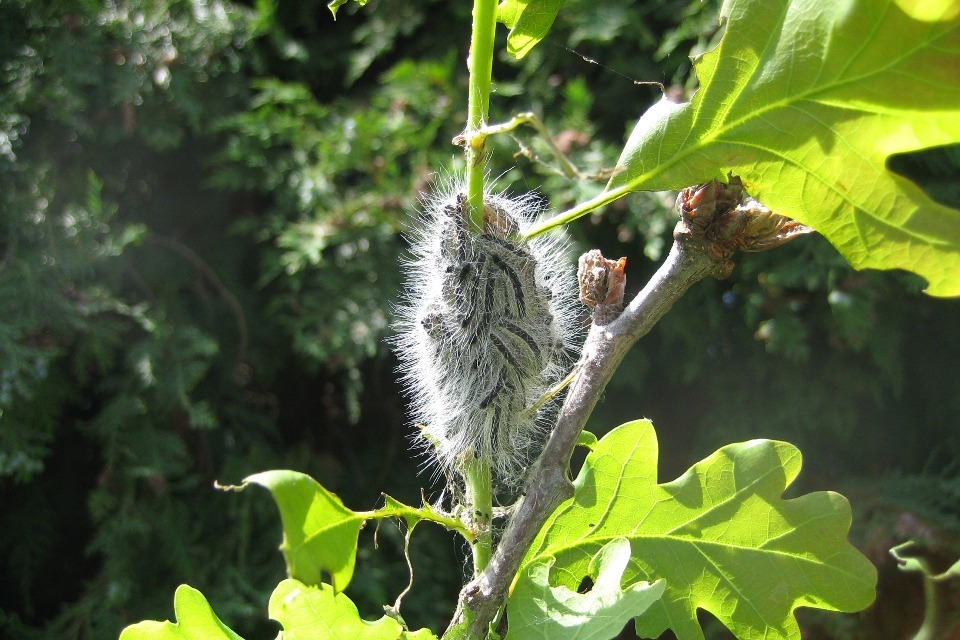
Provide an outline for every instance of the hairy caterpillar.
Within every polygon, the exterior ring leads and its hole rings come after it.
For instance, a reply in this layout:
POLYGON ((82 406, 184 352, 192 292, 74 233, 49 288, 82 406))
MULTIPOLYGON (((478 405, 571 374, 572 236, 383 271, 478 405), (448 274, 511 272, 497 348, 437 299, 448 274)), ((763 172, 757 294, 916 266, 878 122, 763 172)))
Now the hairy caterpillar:
POLYGON ((407 288, 398 326, 397 351, 412 403, 413 419, 421 427, 417 440, 423 449, 434 455, 442 470, 451 471, 466 454, 488 462, 501 485, 516 486, 523 478, 523 471, 542 443, 551 406, 534 412, 529 409, 564 376, 576 349, 576 284, 565 259, 565 243, 555 238, 519 239, 519 234, 532 223, 540 207, 538 198, 528 195, 515 198, 486 193, 482 230, 471 230, 465 194, 456 186, 451 192, 427 201, 423 217, 411 237, 412 258, 406 265, 407 288))

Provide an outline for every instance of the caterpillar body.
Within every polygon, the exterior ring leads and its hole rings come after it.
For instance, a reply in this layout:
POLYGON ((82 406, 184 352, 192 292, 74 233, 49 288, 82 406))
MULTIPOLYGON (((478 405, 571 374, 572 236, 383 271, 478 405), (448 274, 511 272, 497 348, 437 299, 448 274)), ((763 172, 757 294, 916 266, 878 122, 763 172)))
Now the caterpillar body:
POLYGON ((407 292, 399 314, 397 349, 412 404, 413 419, 420 428, 416 438, 422 449, 430 453, 444 471, 452 471, 468 454, 489 463, 499 484, 514 487, 522 481, 526 467, 543 443, 552 406, 530 411, 540 398, 564 376, 576 351, 576 283, 567 265, 564 242, 555 238, 519 239, 520 233, 533 222, 540 205, 537 198, 529 195, 515 198, 485 193, 482 230, 471 230, 466 195, 457 187, 450 193, 430 200, 411 238, 411 259, 406 265, 407 292))

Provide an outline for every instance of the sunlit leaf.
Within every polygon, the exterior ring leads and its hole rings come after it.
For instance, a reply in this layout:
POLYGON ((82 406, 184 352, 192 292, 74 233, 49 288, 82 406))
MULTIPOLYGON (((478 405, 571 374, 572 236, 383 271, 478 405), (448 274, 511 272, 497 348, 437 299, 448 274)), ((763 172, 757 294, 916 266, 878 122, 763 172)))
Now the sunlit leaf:
POLYGON ((176 623, 165 621, 145 621, 126 627, 120 635, 120 640, 241 640, 243 639, 220 621, 201 592, 187 585, 180 585, 175 592, 174 604, 176 623))
POLYGON ((308 586, 296 580, 288 579, 280 583, 271 596, 269 604, 269 616, 280 623, 284 629, 280 636, 284 640, 339 640, 348 638, 358 640, 396 640, 402 637, 403 629, 399 622, 386 616, 371 622, 362 619, 354 603, 344 593, 338 593, 329 585, 308 586))
POLYGON ((549 31, 558 13, 564 4, 565 0, 505 0, 498 5, 497 19, 510 29, 507 42, 508 53, 518 59, 522 58, 538 43, 544 38, 549 31))
MULTIPOLYGON (((330 0, 327 5, 335 20, 338 9, 345 4, 346 4, 351 0, 330 0)), ((360 6, 365 6, 368 0, 353 0, 360 6)))
POLYGON ((436 640, 437 636, 433 632, 425 628, 414 631, 407 631, 401 636, 402 640, 436 640))
POLYGON ((281 547, 287 566, 289 576, 307 584, 316 585, 322 582, 321 571, 329 572, 335 590, 345 589, 353 577, 360 527, 370 515, 352 511, 343 505, 341 500, 307 475, 291 471, 278 470, 260 473, 246 478, 244 482, 263 486, 270 491, 279 508, 284 532, 281 547))
POLYGON ((592 450, 598 442, 596 435, 589 431, 582 429, 578 436, 576 445, 592 450))
POLYGON ((935 203, 913 183, 886 169, 890 155, 960 142, 960 4, 955 0, 835 0, 727 0, 721 12, 729 24, 719 47, 696 60, 700 88, 690 103, 676 104, 664 98, 644 114, 634 129, 618 163, 624 169, 612 178, 608 189, 672 190, 732 173, 741 176, 750 193, 774 211, 809 225, 827 237, 856 268, 904 268, 927 278, 931 296, 960 295, 960 211, 935 203))
POLYGON ((521 640, 541 638, 548 640, 608 640, 618 635, 630 619, 641 614, 663 595, 665 584, 662 580, 652 584, 643 581, 622 589, 621 579, 630 557, 630 543, 624 538, 615 538, 599 550, 594 560, 596 571, 591 589, 582 594, 563 586, 551 586, 549 576, 554 560, 550 558, 532 563, 525 568, 526 574, 511 594, 508 611, 509 627, 506 640, 521 640))
POLYGON ((360 529, 365 521, 370 519, 403 518, 410 530, 421 521, 431 521, 462 534, 469 540, 473 536, 459 519, 439 512, 426 502, 420 507, 410 507, 384 494, 384 505, 377 510, 358 512, 347 508, 338 496, 329 491, 308 475, 288 470, 273 470, 249 476, 238 489, 248 484, 260 485, 270 491, 280 511, 283 529, 283 541, 280 547, 286 561, 288 576, 309 585, 321 585, 323 572, 329 574, 334 588, 338 591, 345 589, 353 577, 360 529))
POLYGON ((800 471, 801 455, 793 446, 782 442, 758 440, 726 446, 700 462, 675 481, 657 485, 658 444, 650 421, 637 421, 620 426, 601 439, 588 456, 575 483, 575 497, 561 505, 545 525, 524 561, 514 592, 526 590, 532 566, 552 562, 550 584, 574 590, 591 574, 591 561, 612 539, 623 537, 630 542, 632 555, 622 578, 623 584, 665 579, 666 593, 636 620, 641 637, 657 637, 670 627, 680 640, 698 640, 704 637, 696 616, 697 608, 709 611, 742 640, 796 640, 801 637, 793 612, 798 606, 856 612, 873 602, 877 571, 846 539, 852 516, 846 499, 833 492, 816 492, 785 501, 781 496, 800 471))

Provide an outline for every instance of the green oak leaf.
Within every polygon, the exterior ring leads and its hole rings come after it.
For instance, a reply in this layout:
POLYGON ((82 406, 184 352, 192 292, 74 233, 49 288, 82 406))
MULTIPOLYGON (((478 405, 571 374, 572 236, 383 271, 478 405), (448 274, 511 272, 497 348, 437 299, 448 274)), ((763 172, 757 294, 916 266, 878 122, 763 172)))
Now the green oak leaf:
POLYGON ((505 0, 498 5, 497 14, 497 20, 507 26, 510 30, 508 35, 507 46, 508 53, 518 59, 522 58, 538 43, 544 38, 549 31, 558 13, 564 4, 565 0, 505 0))
POLYGON ((370 513, 355 512, 345 507, 340 498, 323 487, 308 475, 288 470, 274 470, 253 475, 244 479, 244 484, 255 484, 265 487, 271 492, 280 512, 283 529, 283 541, 280 547, 286 561, 288 576, 307 584, 316 585, 322 582, 322 571, 328 572, 334 588, 338 591, 345 589, 351 580, 354 572, 360 527, 370 517, 370 513))
POLYGON ((269 616, 284 626, 278 640, 339 640, 348 638, 352 640, 429 640, 437 637, 427 630, 421 630, 417 632, 405 632, 398 620, 385 616, 373 622, 362 620, 355 604, 344 593, 337 593, 332 586, 322 583, 317 586, 310 586, 293 579, 288 579, 281 582, 274 591, 269 602, 269 616))
MULTIPOLYGON (((330 0, 327 5, 333 16, 336 20, 336 15, 339 8, 345 4, 346 4, 351 0, 330 0)), ((367 5, 367 0, 353 0, 361 7, 367 5)))
POLYGON ((250 484, 262 486, 270 491, 279 509, 283 528, 283 541, 280 547, 286 561, 288 576, 310 585, 319 585, 322 581, 322 572, 328 572, 334 589, 341 591, 346 588, 353 576, 357 551, 359 532, 365 521, 371 519, 404 518, 410 531, 421 521, 430 521, 462 534, 470 542, 474 536, 459 519, 439 512, 425 502, 419 508, 407 506, 387 495, 383 495, 384 507, 371 511, 358 512, 347 508, 339 498, 306 474, 288 470, 272 470, 247 477, 239 487, 224 487, 230 489, 241 489, 250 484))
POLYGON ((180 585, 175 592, 174 604, 176 624, 166 621, 143 621, 127 627, 121 632, 120 640, 241 640, 243 639, 220 621, 201 592, 187 585, 180 585))
POLYGON ((850 506, 842 495, 821 491, 785 501, 781 495, 799 473, 802 457, 796 448, 784 442, 756 440, 723 447, 671 482, 657 485, 658 444, 651 422, 642 420, 624 424, 603 437, 589 454, 575 483, 575 495, 550 516, 523 562, 514 591, 525 589, 531 566, 552 561, 550 583, 576 590, 585 576, 591 575, 590 562, 609 541, 623 537, 631 543, 632 555, 623 575, 624 584, 661 579, 666 580, 666 593, 635 621, 640 637, 657 637, 670 627, 680 640, 702 640, 704 636, 695 614, 698 608, 711 612, 741 640, 797 640, 801 636, 792 612, 800 606, 852 612, 868 606, 875 597, 876 569, 845 539, 851 522, 850 506))
POLYGON ((608 640, 618 635, 629 620, 643 613, 663 595, 665 584, 662 580, 655 583, 641 582, 622 588, 621 579, 631 555, 630 543, 626 538, 618 537, 603 546, 593 560, 596 567, 594 587, 583 595, 564 586, 550 586, 549 574, 555 559, 549 558, 532 563, 525 568, 525 574, 518 582, 508 602, 508 614, 509 626, 506 640, 524 640, 542 638, 546 640, 608 640))
POLYGON ((819 230, 857 268, 904 268, 927 278, 929 295, 960 296, 960 211, 935 203, 913 183, 886 169, 890 155, 960 142, 960 2, 947 0, 726 0, 721 11, 728 24, 720 45, 694 62, 701 86, 691 101, 680 105, 664 98, 640 118, 617 163, 621 170, 608 183, 608 193, 676 189, 733 174, 741 177, 750 194, 774 211, 819 230))
POLYGON ((591 432, 584 429, 579 433, 576 445, 592 450, 598 441, 596 435, 591 432))

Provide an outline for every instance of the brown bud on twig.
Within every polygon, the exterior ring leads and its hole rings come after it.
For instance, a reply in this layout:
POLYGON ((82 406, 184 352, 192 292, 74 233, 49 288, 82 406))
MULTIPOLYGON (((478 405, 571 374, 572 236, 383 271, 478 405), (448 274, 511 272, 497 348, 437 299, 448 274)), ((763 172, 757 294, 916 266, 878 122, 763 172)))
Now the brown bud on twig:
POLYGON ((604 258, 599 250, 594 249, 582 255, 579 260, 578 277, 580 288, 580 300, 587 306, 594 310, 594 322, 599 325, 607 323, 619 315, 622 310, 626 278, 625 271, 626 257, 615 261, 604 258))
POLYGON ((777 247, 799 235, 813 232, 812 228, 775 213, 750 197, 744 198, 743 184, 737 176, 731 176, 729 183, 725 184, 716 180, 682 190, 678 196, 676 207, 682 219, 675 233, 699 237, 716 264, 714 275, 721 279, 728 276, 733 268, 732 255, 737 251, 760 251, 777 247))
POLYGON ((682 222, 693 230, 698 230, 702 232, 716 220, 733 209, 740 204, 743 193, 743 186, 738 177, 731 177, 729 183, 725 184, 716 180, 683 189, 678 195, 676 206, 681 216, 682 222))
POLYGON ((736 246, 737 250, 749 252, 761 251, 778 247, 799 235, 813 232, 812 228, 773 212, 752 198, 748 198, 734 211, 738 216, 738 223, 742 223, 742 228, 735 234, 736 246))

